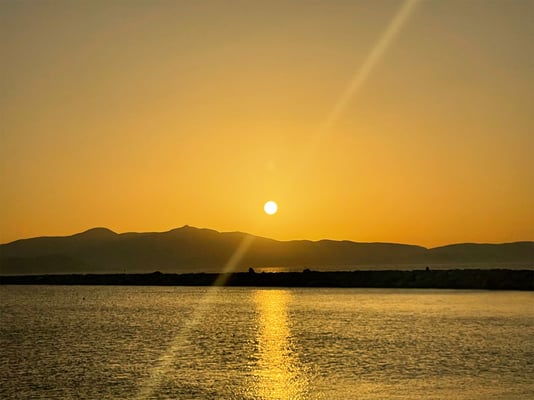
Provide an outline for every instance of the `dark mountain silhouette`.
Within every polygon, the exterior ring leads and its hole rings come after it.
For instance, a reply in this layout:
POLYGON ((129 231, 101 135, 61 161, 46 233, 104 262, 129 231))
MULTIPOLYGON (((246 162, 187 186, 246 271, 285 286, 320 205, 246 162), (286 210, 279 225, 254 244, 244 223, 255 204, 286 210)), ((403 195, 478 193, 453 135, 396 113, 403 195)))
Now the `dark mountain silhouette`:
POLYGON ((361 243, 329 240, 311 241, 303 240, 279 241, 238 232, 220 232, 186 226, 165 232, 118 234, 106 228, 96 228, 67 237, 40 237, 20 240, 0 245, 0 274, 100 273, 139 273, 156 271, 169 272, 220 272, 243 242, 251 243, 235 267, 235 271, 247 271, 250 266, 260 271, 262 267, 281 267, 297 270, 312 268, 319 270, 353 270, 366 268, 391 269, 409 269, 424 266, 448 267, 457 266, 479 268, 489 267, 510 268, 534 268, 534 242, 522 242, 499 244, 458 244, 429 249, 420 246, 386 243, 361 243))

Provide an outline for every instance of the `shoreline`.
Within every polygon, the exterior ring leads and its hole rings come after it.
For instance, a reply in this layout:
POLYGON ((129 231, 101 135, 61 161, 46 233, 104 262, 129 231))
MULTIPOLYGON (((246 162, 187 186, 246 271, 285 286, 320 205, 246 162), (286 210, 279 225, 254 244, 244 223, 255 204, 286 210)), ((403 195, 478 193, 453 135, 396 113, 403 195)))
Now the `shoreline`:
POLYGON ((450 270, 383 270, 337 271, 333 272, 304 270, 303 272, 257 272, 217 273, 189 273, 179 274, 158 272, 133 274, 57 274, 35 275, 0 275, 0 285, 102 285, 125 286, 239 286, 262 287, 317 287, 350 288, 447 289, 515 290, 534 291, 534 270, 487 269, 452 269, 450 270))

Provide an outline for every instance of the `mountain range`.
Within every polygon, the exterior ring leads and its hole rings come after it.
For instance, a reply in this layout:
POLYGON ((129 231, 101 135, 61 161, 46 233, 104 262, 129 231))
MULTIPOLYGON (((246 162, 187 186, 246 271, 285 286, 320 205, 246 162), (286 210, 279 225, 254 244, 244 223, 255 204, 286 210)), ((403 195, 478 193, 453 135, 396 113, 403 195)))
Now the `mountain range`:
POLYGON ((0 245, 0 274, 124 273, 165 272, 225 272, 231 264, 231 271, 245 271, 251 267, 258 271, 267 270, 301 270, 307 268, 318 270, 401 269, 414 269, 428 266, 434 268, 534 268, 534 242, 530 241, 498 244, 455 244, 428 249, 420 246, 390 243, 364 243, 348 241, 321 240, 317 241, 302 240, 280 241, 239 232, 220 232, 213 230, 185 226, 165 232, 129 233, 118 234, 106 228, 94 228, 78 234, 62 237, 39 237, 19 240, 0 245))

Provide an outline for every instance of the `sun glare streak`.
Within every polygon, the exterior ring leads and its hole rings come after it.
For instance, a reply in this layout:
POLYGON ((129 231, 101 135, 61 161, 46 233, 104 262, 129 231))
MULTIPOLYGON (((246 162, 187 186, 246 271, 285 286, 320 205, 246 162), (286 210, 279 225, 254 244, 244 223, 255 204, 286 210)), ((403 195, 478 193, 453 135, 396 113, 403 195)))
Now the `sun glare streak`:
MULTIPOLYGON (((261 335, 262 347, 262 363, 259 373, 261 395, 267 398, 301 398, 302 387, 293 383, 304 384, 294 370, 293 362, 287 352, 288 342, 287 309, 287 292, 271 292, 259 291, 256 297, 256 303, 262 315, 261 335)), ((400 8, 360 67, 357 71, 325 120, 311 140, 306 160, 310 159, 323 137, 332 129, 357 93, 365 83, 370 75, 413 12, 419 0, 406 0, 400 8)), ((158 388, 163 378, 169 371, 176 354, 185 343, 186 333, 198 324, 204 314, 208 312, 213 299, 220 286, 224 286, 231 274, 239 264, 254 240, 254 236, 246 235, 236 249, 213 284, 200 300, 191 317, 175 337, 171 345, 158 361, 158 367, 151 371, 149 383, 143 385, 137 399, 146 399, 158 388)))
POLYGON ((225 265, 212 286, 208 287, 204 296, 200 297, 198 304, 193 311, 191 318, 185 321, 184 324, 174 337, 172 343, 157 361, 157 367, 151 370, 149 378, 145 383, 140 385, 141 389, 135 399, 149 399, 156 389, 160 386, 163 379, 172 369, 172 364, 178 353, 187 343, 186 339, 190 331, 199 324, 205 314, 209 312, 214 299, 221 286, 224 286, 231 274, 239 264, 254 240, 254 236, 250 235, 245 235, 236 249, 225 265))
POLYGON ((213 292, 221 288, 211 286, 207 288, 207 293, 201 297, 190 318, 184 321, 183 325, 179 330, 166 350, 156 361, 156 366, 150 371, 149 376, 145 382, 141 382, 139 386, 140 388, 135 399, 142 400, 152 398, 154 393, 160 386, 167 374, 172 371, 174 362, 181 349, 188 344, 187 339, 188 333, 198 325, 206 313, 210 310, 211 306, 210 302, 215 297, 213 292))
POLYGON ((357 71, 348 85, 346 89, 335 104, 332 110, 321 127, 319 132, 327 132, 333 127, 347 107, 350 102, 363 85, 380 60, 383 58, 384 54, 407 21, 412 14, 417 4, 421 0, 406 0, 394 17, 376 44, 366 58, 363 64, 357 71))
POLYGON ((345 90, 334 104, 333 108, 311 138, 308 147, 307 153, 304 154, 300 169, 297 168, 296 178, 300 175, 310 161, 321 141, 332 129, 346 110, 350 103, 365 83, 376 66, 380 61, 394 40, 413 13, 420 0, 405 0, 372 49, 365 59, 363 63, 350 80, 345 90))
POLYGON ((236 250, 232 255, 228 262, 224 265, 222 272, 215 281, 213 286, 224 286, 228 279, 230 275, 237 267, 251 245, 255 237, 251 235, 246 235, 241 242, 236 250))

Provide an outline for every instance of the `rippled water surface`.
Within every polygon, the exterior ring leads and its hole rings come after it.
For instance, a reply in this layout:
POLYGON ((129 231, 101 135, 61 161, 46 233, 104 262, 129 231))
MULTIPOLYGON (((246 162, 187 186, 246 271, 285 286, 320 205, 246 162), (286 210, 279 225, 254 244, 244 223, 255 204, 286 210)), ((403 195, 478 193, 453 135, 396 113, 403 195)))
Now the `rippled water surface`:
POLYGON ((248 288, 0 286, 0 398, 103 399, 442 399, 534 399, 534 293, 466 291, 332 289, 262 289, 248 288))

